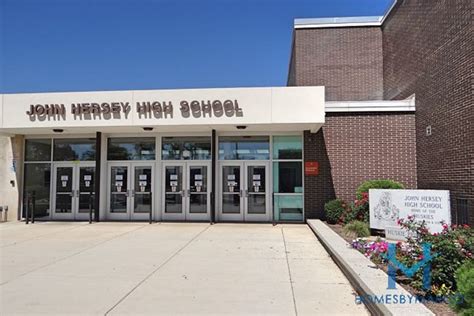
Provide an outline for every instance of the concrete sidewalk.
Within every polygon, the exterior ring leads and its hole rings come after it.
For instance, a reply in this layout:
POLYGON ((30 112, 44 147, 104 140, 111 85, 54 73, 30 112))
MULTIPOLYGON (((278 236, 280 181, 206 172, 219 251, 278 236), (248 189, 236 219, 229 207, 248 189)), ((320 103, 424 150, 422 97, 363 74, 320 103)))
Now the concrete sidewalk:
POLYGON ((150 224, 138 223, 102 223, 90 225, 82 223, 39 223, 27 226, 21 223, 0 224, 0 315, 45 314, 51 315, 78 314, 84 315, 101 314, 167 315, 174 314, 211 315, 225 314, 244 315, 270 314, 291 315, 337 314, 342 315, 368 314, 364 306, 355 304, 353 291, 347 280, 306 225, 232 224, 168 223, 150 224))

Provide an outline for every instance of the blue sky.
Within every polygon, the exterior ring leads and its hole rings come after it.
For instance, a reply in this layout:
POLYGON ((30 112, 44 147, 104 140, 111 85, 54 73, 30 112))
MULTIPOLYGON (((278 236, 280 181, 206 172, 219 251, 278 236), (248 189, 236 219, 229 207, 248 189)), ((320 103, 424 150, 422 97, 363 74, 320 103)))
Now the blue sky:
POLYGON ((314 17, 382 15, 390 4, 390 0, 180 0, 0 0, 0 93, 29 92, 109 90, 188 88, 221 87, 282 86, 286 84, 292 32, 293 19, 314 17))

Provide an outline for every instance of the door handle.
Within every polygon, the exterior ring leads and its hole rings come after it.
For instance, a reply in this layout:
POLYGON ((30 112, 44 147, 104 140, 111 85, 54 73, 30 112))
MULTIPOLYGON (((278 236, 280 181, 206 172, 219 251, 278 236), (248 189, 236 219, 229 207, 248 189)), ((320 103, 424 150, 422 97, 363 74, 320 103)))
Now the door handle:
POLYGON ((133 188, 131 191, 131 197, 134 197, 135 195, 135 191, 133 188))
POLYGON ((249 195, 249 194, 248 190, 243 191, 245 192, 245 197, 248 197, 249 195))
POLYGON ((243 197, 243 190, 240 190, 239 197, 243 197))
POLYGON ((127 190, 125 195, 127 196, 125 197, 129 197, 130 195, 129 191, 130 193, 130 190, 127 190))

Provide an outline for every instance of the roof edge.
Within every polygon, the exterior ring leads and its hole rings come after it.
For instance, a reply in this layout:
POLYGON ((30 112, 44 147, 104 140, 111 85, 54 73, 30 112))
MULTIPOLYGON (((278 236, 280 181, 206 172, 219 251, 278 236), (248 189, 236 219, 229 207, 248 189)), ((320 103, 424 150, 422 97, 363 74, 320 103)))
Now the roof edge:
POLYGON ((384 16, 362 16, 358 17, 342 17, 320 18, 312 18, 294 19, 294 29, 311 28, 326 28, 343 27, 366 26, 381 26, 381 22, 384 16))
POLYGON ((407 99, 401 100, 381 100, 359 101, 325 101, 325 111, 330 113, 343 112, 407 112, 416 112, 415 101, 415 96, 407 99))
POLYGON ((378 16, 360 16, 338 17, 309 18, 302 18, 294 19, 294 29, 321 28, 353 27, 382 26, 387 17, 388 17, 396 5, 399 0, 393 0, 392 3, 384 15, 378 16))

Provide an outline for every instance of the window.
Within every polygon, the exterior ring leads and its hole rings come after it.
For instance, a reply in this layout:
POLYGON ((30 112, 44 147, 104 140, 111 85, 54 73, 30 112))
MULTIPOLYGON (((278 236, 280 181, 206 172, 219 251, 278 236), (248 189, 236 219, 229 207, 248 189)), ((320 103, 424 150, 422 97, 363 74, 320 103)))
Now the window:
POLYGON ((25 142, 25 161, 51 161, 51 139, 27 139, 25 142))
POLYGON ((95 146, 95 139, 91 138, 92 139, 55 139, 54 142, 54 152, 53 150, 54 161, 72 161, 76 160, 87 161, 94 161, 96 153, 95 146))
POLYGON ((35 217, 38 218, 49 216, 50 197, 51 163, 26 163, 24 172, 25 176, 24 187, 24 194, 23 213, 25 217, 27 204, 27 197, 34 195, 35 211, 35 217))
POLYGON ((155 160, 155 138, 108 138, 108 150, 107 154, 108 160, 155 160))
POLYGON ((274 136, 273 139, 273 159, 279 160, 286 159, 302 159, 302 143, 301 136, 274 136))
POLYGON ((303 172, 302 168, 303 164, 302 157, 302 136, 273 136, 273 179, 274 201, 275 220, 280 221, 303 221, 303 172))
POLYGON ((269 137, 265 136, 244 136, 240 137, 219 137, 219 160, 269 160, 270 156, 269 141, 269 137))
POLYGON ((162 137, 162 160, 207 160, 211 159, 211 141, 210 137, 162 137))
POLYGON ((274 185, 273 183, 275 193, 303 193, 302 184, 302 162, 273 162, 274 173, 273 179, 274 185))
POLYGON ((274 203, 275 221, 303 221, 303 195, 275 195, 274 199, 274 203))

